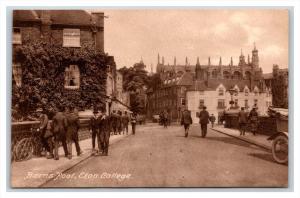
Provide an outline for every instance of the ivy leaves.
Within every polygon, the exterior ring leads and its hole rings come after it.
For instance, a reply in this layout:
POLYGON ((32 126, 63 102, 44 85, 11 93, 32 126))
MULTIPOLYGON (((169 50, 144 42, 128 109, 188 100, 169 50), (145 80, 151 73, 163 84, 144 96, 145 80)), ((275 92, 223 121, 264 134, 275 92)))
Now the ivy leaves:
POLYGON ((21 63, 22 71, 22 83, 21 88, 13 85, 12 98, 12 109, 25 119, 39 107, 43 107, 47 110, 54 109, 59 105, 67 105, 68 103, 72 103, 80 109, 90 108, 94 105, 103 106, 105 105, 106 86, 106 71, 109 59, 107 55, 95 50, 94 46, 85 45, 80 48, 67 48, 53 44, 40 41, 36 42, 29 42, 14 48, 14 61, 21 63), (80 88, 76 90, 71 90, 65 89, 65 68, 72 64, 78 65, 80 72, 80 88))

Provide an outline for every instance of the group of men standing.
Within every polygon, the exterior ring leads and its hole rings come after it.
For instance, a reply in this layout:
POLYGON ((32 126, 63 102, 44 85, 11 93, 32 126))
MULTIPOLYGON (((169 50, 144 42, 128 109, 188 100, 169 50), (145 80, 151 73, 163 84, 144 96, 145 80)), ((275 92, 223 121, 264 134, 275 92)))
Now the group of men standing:
POLYGON ((45 148, 47 152, 46 157, 49 159, 53 158, 57 161, 59 159, 58 150, 60 144, 62 144, 64 151, 65 157, 72 159, 72 143, 75 142, 76 151, 78 156, 82 154, 79 143, 78 135, 78 131, 80 126, 78 113, 75 110, 74 106, 70 104, 66 110, 63 106, 57 107, 56 112, 53 118, 52 122, 50 122, 46 113, 44 109, 40 108, 36 111, 39 115, 40 124, 38 130, 40 132, 43 148, 45 148))
MULTIPOLYGON (((257 106, 253 107, 249 114, 245 111, 244 107, 242 107, 240 112, 238 114, 238 118, 240 133, 240 135, 245 135, 246 127, 248 123, 249 123, 251 127, 251 131, 255 136, 258 126, 258 119, 257 106)), ((207 133, 207 126, 210 121, 213 129, 214 123, 216 119, 214 115, 209 116, 209 114, 207 111, 205 106, 203 106, 202 109, 198 115, 197 113, 197 117, 199 117, 199 122, 201 126, 201 135, 204 139, 205 138, 207 133)), ((185 137, 187 137, 188 136, 189 126, 193 123, 191 115, 189 111, 188 110, 184 110, 182 114, 181 121, 181 125, 183 125, 185 130, 185 137)))
POLYGON ((99 111, 95 109, 94 108, 93 115, 90 119, 89 131, 91 131, 92 135, 92 153, 95 154, 101 154, 107 156, 108 154, 109 141, 111 128, 111 122, 112 116, 110 117, 106 115, 105 110, 100 111, 102 112, 97 112, 99 111), (97 138, 98 148, 98 150, 95 149, 96 138, 97 138))
MULTIPOLYGON (((47 159, 52 159, 59 160, 58 149, 61 143, 64 150, 65 157, 72 159, 72 143, 74 142, 76 150, 78 156, 82 154, 82 151, 79 144, 78 132, 80 127, 79 116, 73 105, 70 105, 65 109, 62 105, 57 107, 56 112, 51 122, 46 114, 44 109, 40 108, 37 111, 40 123, 38 130, 40 133, 41 141, 43 149, 47 152, 46 155, 47 159)), ((117 112, 114 110, 110 115, 106 115, 105 109, 102 109, 100 112, 95 108, 93 112, 93 116, 90 118, 89 127, 89 131, 91 132, 92 140, 92 154, 95 154, 107 156, 108 154, 109 140, 111 133, 115 135, 123 133, 128 135, 128 128, 129 122, 131 122, 133 135, 135 135, 136 121, 136 116, 135 112, 130 118, 128 113, 125 111, 123 115, 121 111, 117 112), (98 150, 95 149, 96 145, 96 138, 98 145, 98 150)))
POLYGON ((129 115, 128 114, 126 110, 124 113, 124 114, 120 111, 113 110, 111 114, 111 119, 113 134, 116 135, 118 134, 121 135, 121 133, 125 134, 125 131, 127 136, 128 134, 128 127, 130 119, 129 115))

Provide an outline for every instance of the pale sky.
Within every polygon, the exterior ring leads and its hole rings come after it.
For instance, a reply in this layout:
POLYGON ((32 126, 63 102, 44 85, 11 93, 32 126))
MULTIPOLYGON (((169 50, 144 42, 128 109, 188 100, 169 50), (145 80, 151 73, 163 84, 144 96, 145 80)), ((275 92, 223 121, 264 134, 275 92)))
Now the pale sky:
POLYGON ((145 10, 104 10, 105 15, 109 17, 105 19, 105 51, 114 56, 118 68, 125 66, 131 66, 142 58, 147 67, 148 72, 152 63, 154 72, 157 62, 157 54, 164 56, 165 64, 173 64, 174 56, 177 58, 177 64, 184 64, 186 55, 191 65, 195 65, 198 55, 200 59, 200 64, 207 64, 210 55, 212 64, 218 64, 221 55, 223 64, 229 64, 232 55, 234 64, 238 64, 238 58, 242 49, 245 56, 251 53, 254 41, 259 52, 260 64, 264 73, 272 72, 272 64, 277 64, 282 68, 288 68, 288 35, 289 27, 287 10, 269 10, 258 9, 254 10, 246 9, 234 10, 230 9, 226 10, 198 9, 183 9, 179 10, 165 9, 149 9, 145 10))

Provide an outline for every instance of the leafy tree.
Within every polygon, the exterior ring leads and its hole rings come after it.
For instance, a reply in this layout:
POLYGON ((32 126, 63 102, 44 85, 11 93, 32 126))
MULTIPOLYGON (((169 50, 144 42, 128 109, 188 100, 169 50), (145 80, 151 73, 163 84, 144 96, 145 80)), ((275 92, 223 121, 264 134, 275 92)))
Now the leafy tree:
POLYGON ((128 68, 124 67, 118 70, 122 73, 123 77, 123 89, 130 92, 130 102, 131 110, 138 113, 144 114, 145 112, 145 88, 148 86, 149 78, 147 71, 145 70, 145 66, 143 62, 139 62, 141 63, 135 63, 132 67, 128 68))
POLYGON ((272 92, 273 106, 281 108, 288 108, 288 96, 286 83, 286 79, 284 75, 282 74, 275 74, 273 79, 272 82, 272 92))

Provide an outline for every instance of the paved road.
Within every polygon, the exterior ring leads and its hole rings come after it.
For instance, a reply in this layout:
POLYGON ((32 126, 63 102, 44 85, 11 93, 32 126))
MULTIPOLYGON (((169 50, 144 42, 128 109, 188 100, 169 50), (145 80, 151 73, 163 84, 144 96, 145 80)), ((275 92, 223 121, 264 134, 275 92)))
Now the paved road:
POLYGON ((183 129, 178 126, 173 126, 166 129, 156 125, 138 127, 136 136, 130 136, 111 146, 109 156, 100 156, 91 158, 76 166, 54 180, 46 184, 45 187, 282 187, 287 186, 288 174, 288 166, 274 163, 272 159, 271 154, 255 146, 231 137, 209 130, 208 137, 204 139, 200 137, 199 126, 193 126, 188 138, 183 138, 183 129))

